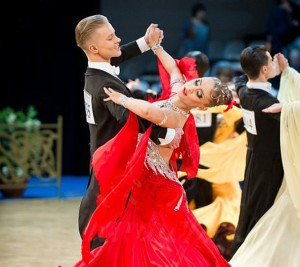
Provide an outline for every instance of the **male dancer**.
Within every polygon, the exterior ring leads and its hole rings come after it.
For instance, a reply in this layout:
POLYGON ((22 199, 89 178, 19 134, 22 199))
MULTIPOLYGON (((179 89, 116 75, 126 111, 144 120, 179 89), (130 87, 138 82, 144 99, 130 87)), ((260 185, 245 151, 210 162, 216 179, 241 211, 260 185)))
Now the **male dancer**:
MULTIPOLYGON (((83 50, 87 57, 88 61, 88 67, 85 76, 84 99, 86 114, 86 119, 89 124, 90 138, 90 152, 92 156, 96 149, 114 137, 120 130, 125 123, 128 117, 128 110, 121 106, 114 104, 112 101, 106 102, 102 100, 108 96, 104 92, 104 87, 109 87, 130 97, 132 96, 130 91, 122 81, 117 77, 118 73, 115 67, 124 61, 139 55, 160 43, 163 37, 163 33, 156 24, 151 24, 148 28, 144 37, 119 47, 121 39, 116 36, 114 29, 105 16, 101 15, 95 15, 82 19, 75 28, 76 41, 78 46, 83 50)), ((97 205, 96 201, 100 193, 99 185, 95 178, 92 168, 90 171, 90 177, 87 189, 80 206, 79 215, 79 231, 82 236, 91 216, 97 205)), ((153 126, 151 138, 156 144, 167 144, 172 147, 176 147, 179 143, 182 132, 178 130, 170 129, 161 128, 153 126)), ((104 240, 96 236, 91 245, 91 250, 103 244, 104 240)), ((144 132, 149 125, 148 121, 140 120, 140 132, 144 132)))
POLYGON ((265 46, 246 47, 241 53, 240 62, 243 69, 246 74, 237 78, 235 84, 242 108, 244 125, 247 132, 247 141, 248 145, 247 149, 246 164, 239 219, 232 248, 232 256, 244 241, 247 235, 256 223, 272 205, 283 180, 283 167, 281 158, 280 143, 280 113, 263 113, 262 110, 280 101, 270 94, 271 84, 267 81, 279 74, 276 67, 276 54, 273 61, 265 46))

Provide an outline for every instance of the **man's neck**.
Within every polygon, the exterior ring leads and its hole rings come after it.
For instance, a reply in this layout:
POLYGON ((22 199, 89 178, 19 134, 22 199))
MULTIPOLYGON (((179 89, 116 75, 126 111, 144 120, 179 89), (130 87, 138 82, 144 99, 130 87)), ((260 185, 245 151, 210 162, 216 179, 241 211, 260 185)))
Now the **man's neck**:
POLYGON ((110 63, 110 58, 105 59, 105 58, 98 56, 88 56, 88 61, 93 62, 103 62, 110 63))
POLYGON ((257 82, 255 83, 265 83, 269 81, 264 77, 259 77, 256 79, 249 79, 248 81, 253 83, 257 82))

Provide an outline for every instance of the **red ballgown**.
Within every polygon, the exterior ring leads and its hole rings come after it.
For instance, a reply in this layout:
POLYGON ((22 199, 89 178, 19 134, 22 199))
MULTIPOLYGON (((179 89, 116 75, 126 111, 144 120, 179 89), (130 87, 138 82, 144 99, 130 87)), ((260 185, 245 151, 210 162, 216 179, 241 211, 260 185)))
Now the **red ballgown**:
MULTIPOLYGON (((167 266, 178 267, 190 266, 204 267, 230 266, 228 262, 223 258, 213 242, 199 224, 187 205, 187 201, 184 189, 177 178, 176 166, 168 168, 158 153, 157 146, 149 139, 150 127, 139 141, 138 126, 135 116, 131 112, 128 121, 117 136, 96 151, 93 157, 93 167, 101 189, 101 194, 98 201, 98 206, 92 217, 83 237, 82 251, 83 259, 76 263, 75 266, 133 267, 167 266), (90 241, 97 232, 99 236, 107 238, 104 245, 95 249, 90 254, 89 249, 90 241)), ((181 148, 187 146, 184 151, 191 152, 193 145, 188 145, 190 138, 182 137, 181 148)), ((191 161, 187 165, 189 153, 183 155, 183 165, 189 173, 189 166, 194 165, 191 161)), ((178 156, 178 149, 173 154, 178 156)), ((191 178, 195 174, 190 172, 191 178)), ((199 149, 196 143, 195 148, 199 149)))

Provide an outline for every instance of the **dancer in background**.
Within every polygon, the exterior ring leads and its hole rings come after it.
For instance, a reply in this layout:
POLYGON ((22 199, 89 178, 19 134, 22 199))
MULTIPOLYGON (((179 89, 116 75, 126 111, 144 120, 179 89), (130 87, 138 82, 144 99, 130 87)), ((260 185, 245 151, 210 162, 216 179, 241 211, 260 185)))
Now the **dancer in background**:
POLYGON ((283 55, 279 54, 278 59, 280 68, 283 70, 281 77, 279 91, 279 102, 261 111, 269 114, 281 112, 280 135, 280 142, 284 173, 284 178, 274 203, 268 211, 261 218, 256 224, 246 238, 229 263, 235 267, 254 267, 258 266, 273 267, 279 267, 284 266, 295 267, 300 265, 300 257, 298 252, 300 244, 300 166, 298 163, 300 156, 300 73, 289 66, 287 61, 283 55))
POLYGON ((235 85, 240 101, 242 108, 244 124, 247 132, 247 150, 246 163, 239 219, 232 247, 232 256, 235 252, 244 241, 248 234, 256 223, 273 204, 283 179, 283 169, 280 150, 280 114, 270 114, 264 113, 260 110, 280 101, 270 94, 271 84, 267 81, 279 74, 277 66, 276 57, 272 58, 266 47, 261 45, 246 48, 241 52, 240 61, 242 68, 246 74, 236 78, 235 85))

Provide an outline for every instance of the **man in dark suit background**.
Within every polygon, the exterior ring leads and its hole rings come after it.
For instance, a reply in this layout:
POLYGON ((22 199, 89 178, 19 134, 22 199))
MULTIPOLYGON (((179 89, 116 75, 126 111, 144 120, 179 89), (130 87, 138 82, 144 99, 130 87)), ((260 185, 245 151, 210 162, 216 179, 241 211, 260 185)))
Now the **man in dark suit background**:
MULTIPOLYGON (((156 24, 151 24, 148 28, 144 37, 119 47, 121 39, 116 36, 114 29, 105 16, 101 15, 95 15, 83 19, 76 25, 75 32, 77 45, 83 50, 87 57, 88 61, 88 67, 85 74, 84 97, 84 101, 86 113, 86 119, 89 125, 90 137, 90 153, 91 157, 97 148, 113 138, 120 130, 127 120, 129 114, 127 109, 112 102, 113 101, 104 102, 103 99, 108 97, 102 88, 109 87, 130 97, 133 97, 130 91, 123 82, 119 79, 117 66, 124 61, 139 55, 160 43, 163 37, 163 33, 156 24)), ((100 189, 92 168, 90 168, 90 177, 86 192, 82 200, 79 211, 79 231, 82 236, 91 216, 97 205, 96 201, 100 193, 100 189)), ((151 138, 155 143, 168 145, 175 148, 179 143, 181 135, 181 131, 173 129, 160 128, 154 125, 152 131, 151 138)), ((91 250, 103 244, 104 240, 96 236, 91 243, 91 250)), ((150 124, 146 120, 139 119, 140 132, 144 132, 150 124)))
POLYGON ((239 219, 231 252, 233 256, 237 250, 242 244, 250 231, 258 221, 273 204, 283 179, 283 168, 280 147, 280 113, 264 113, 261 111, 275 103, 279 103, 279 100, 270 94, 271 83, 267 81, 280 73, 276 63, 276 55, 272 58, 265 46, 255 46, 245 48, 242 52, 240 58, 241 65, 246 75, 241 76, 236 79, 235 86, 239 97, 243 115, 244 126, 247 132, 247 147, 246 164, 239 219))

